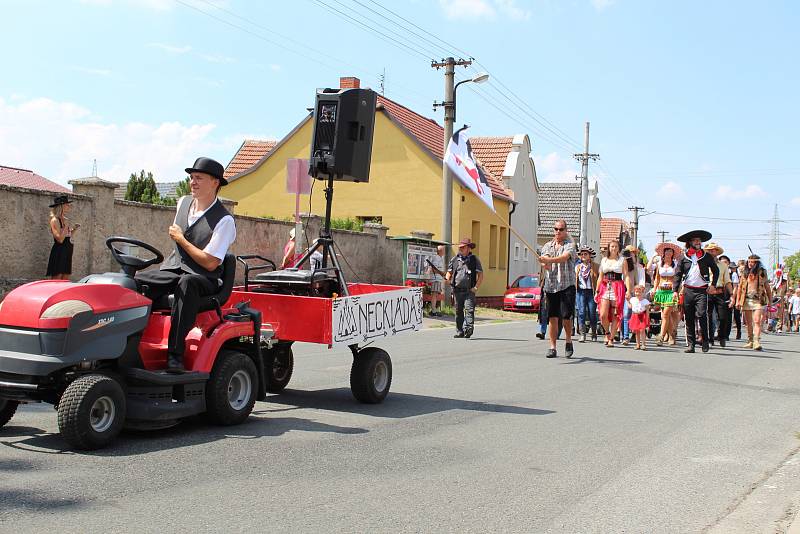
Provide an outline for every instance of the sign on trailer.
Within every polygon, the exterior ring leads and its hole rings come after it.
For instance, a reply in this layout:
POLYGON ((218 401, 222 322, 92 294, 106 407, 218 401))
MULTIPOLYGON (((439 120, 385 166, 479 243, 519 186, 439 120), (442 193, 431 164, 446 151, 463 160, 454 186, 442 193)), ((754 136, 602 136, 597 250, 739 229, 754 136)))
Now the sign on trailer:
POLYGON ((333 346, 351 345, 357 343, 364 343, 374 340, 420 330, 422 326, 423 312, 423 303, 422 288, 417 287, 342 297, 332 301, 332 322, 333 346))

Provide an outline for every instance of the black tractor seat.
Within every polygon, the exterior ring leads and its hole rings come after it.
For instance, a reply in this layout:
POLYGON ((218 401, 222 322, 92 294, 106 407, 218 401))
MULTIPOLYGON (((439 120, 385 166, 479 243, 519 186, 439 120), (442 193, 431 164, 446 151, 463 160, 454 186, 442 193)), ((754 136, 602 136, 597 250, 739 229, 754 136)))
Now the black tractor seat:
MULTIPOLYGON (((198 306, 198 312, 214 310, 226 303, 230 297, 234 284, 236 269, 236 257, 231 254, 227 254, 224 259, 222 265, 223 269, 222 278, 222 284, 217 293, 210 295, 201 297, 198 306)), ((167 294, 153 301, 152 311, 167 311, 171 310, 174 302, 174 294, 167 294)))

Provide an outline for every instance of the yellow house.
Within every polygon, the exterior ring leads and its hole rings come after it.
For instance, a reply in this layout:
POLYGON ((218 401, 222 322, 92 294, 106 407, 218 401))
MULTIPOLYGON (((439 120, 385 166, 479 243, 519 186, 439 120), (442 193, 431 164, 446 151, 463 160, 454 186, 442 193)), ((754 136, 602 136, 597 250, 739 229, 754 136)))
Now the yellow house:
MULTIPOLYGON (((444 152, 443 128, 435 122, 383 96, 378 96, 369 183, 335 182, 332 213, 333 218, 351 218, 366 221, 376 220, 388 227, 389 235, 409 235, 413 229, 434 233, 434 239, 440 239, 442 200, 442 160, 444 152)), ((228 166, 226 176, 229 182, 220 194, 237 202, 237 214, 281 218, 293 216, 295 208, 295 195, 286 192, 286 163, 289 158, 309 158, 313 124, 310 114, 277 144, 246 141, 228 166)), ((485 170, 494 198, 495 215, 469 190, 453 183, 453 240, 469 236, 477 245, 475 251, 484 267, 484 282, 479 291, 480 300, 486 304, 501 305, 507 281, 508 224, 512 195, 494 175, 485 170)), ((315 183, 311 197, 311 213, 324 214, 324 183, 315 183)), ((342 88, 359 87, 358 78, 341 78, 342 88)), ((302 198, 301 211, 308 211, 309 199, 306 195, 302 198)))

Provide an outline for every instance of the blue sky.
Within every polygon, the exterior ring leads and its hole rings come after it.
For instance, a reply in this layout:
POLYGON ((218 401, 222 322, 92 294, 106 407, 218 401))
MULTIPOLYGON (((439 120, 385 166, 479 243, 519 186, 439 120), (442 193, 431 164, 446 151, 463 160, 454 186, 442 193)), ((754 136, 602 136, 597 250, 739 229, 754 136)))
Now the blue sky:
POLYGON ((204 0, 0 0, 5 22, 0 38, 4 70, 0 80, 0 164, 28 168, 59 182, 89 174, 96 157, 101 178, 121 180, 140 168, 153 170, 159 181, 176 180, 197 154, 207 154, 227 163, 244 138, 281 138, 303 117, 317 87, 338 85, 338 76, 353 74, 375 89, 385 68, 387 96, 441 122, 431 103, 442 98, 442 73, 430 68, 430 59, 471 54, 480 64, 458 73, 462 78, 487 69, 492 80, 476 89, 465 83, 459 90, 458 120, 472 125, 471 135, 530 134, 540 181, 570 180, 580 169, 570 155, 582 146, 584 121, 591 121, 591 151, 601 154, 601 164, 590 169, 599 183, 603 215, 629 218, 628 205, 673 215, 650 214, 641 219, 640 237, 650 249, 657 241, 656 230, 666 230, 673 239, 688 228, 708 228, 735 257, 745 254, 748 243, 765 256, 774 206, 779 206, 783 255, 800 250, 800 163, 796 162, 800 83, 798 64, 800 8, 796 2, 593 0, 304 0, 284 1, 204 0), (676 215, 758 219, 742 222, 680 217, 676 215), (354 20, 384 34, 383 39, 354 20))

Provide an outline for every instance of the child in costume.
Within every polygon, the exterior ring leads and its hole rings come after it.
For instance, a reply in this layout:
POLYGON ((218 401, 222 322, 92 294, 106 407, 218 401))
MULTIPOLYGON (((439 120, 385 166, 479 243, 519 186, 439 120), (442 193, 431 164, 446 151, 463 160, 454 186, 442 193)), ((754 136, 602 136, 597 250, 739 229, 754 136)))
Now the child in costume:
POLYGON ((649 315, 650 301, 645 298, 645 283, 637 283, 634 289, 634 296, 630 297, 629 304, 631 311, 631 317, 629 323, 631 331, 635 334, 636 342, 635 350, 646 350, 646 330, 649 325, 649 315))

